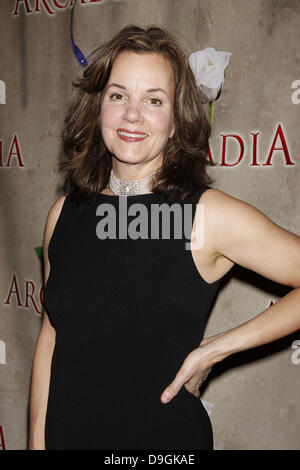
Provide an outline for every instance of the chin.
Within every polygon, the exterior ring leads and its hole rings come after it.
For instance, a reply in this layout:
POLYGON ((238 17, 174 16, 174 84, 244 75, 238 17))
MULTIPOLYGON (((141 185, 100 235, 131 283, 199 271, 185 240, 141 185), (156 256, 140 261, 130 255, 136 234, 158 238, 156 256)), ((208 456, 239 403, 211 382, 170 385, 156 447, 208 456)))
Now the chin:
POLYGON ((125 163, 139 163, 143 161, 144 159, 139 155, 125 155, 113 153, 113 156, 119 161, 125 163))

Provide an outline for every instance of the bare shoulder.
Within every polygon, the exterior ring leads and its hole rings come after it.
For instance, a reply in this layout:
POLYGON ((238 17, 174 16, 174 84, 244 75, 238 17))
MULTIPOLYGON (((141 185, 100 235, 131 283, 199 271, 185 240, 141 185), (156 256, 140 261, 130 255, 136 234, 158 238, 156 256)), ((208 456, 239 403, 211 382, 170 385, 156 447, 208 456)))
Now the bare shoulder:
POLYGON ((204 231, 209 249, 215 256, 221 266, 225 263, 234 263, 251 270, 267 278, 279 283, 291 286, 299 286, 300 246, 300 237, 277 224, 261 210, 251 204, 215 189, 211 189, 204 192, 199 199, 199 203, 204 203, 204 231))
POLYGON ((198 204, 204 204, 204 219, 207 235, 211 242, 211 248, 219 257, 223 257, 224 253, 222 243, 226 241, 230 242, 234 234, 240 235, 254 224, 258 224, 260 221, 264 223, 269 220, 258 208, 244 201, 215 188, 210 188, 203 193, 199 199, 198 204))
POLYGON ((259 209, 249 203, 228 194, 218 189, 210 188, 203 193, 199 199, 198 204, 204 204, 206 215, 206 222, 215 223, 214 228, 231 228, 233 222, 235 226, 245 224, 243 223, 251 224, 251 222, 261 217, 267 217, 259 209))
POLYGON ((224 209, 229 209, 238 205, 246 207, 247 206, 254 207, 249 204, 224 192, 221 190, 213 188, 208 188, 200 197, 198 203, 205 203, 210 211, 214 210, 218 210, 222 213, 224 209))
MULTIPOLYGON (((244 250, 249 238, 247 234, 251 232, 250 228, 258 225, 259 221, 264 221, 268 220, 260 210, 249 204, 218 189, 210 188, 202 193, 198 201, 197 211, 200 211, 200 206, 204 209, 199 219, 203 221, 200 225, 203 235, 203 245, 201 250, 193 252, 195 262, 198 269, 206 279, 214 280, 218 279, 228 272, 239 259, 233 255, 231 247, 241 242, 244 250)), ((197 232, 197 226, 192 229, 197 232)))
POLYGON ((214 252, 215 255, 219 255, 216 245, 217 235, 221 228, 225 228, 224 226, 229 220, 227 216, 236 210, 236 205, 243 204, 243 202, 233 197, 218 189, 210 188, 202 193, 198 201, 197 212, 201 207, 203 210, 203 221, 205 237, 205 247, 210 251, 214 252))
POLYGON ((233 261, 224 257, 219 245, 218 236, 221 222, 219 214, 224 214, 229 209, 231 197, 218 189, 210 188, 202 193, 198 201, 196 211, 200 215, 194 219, 193 232, 199 231, 202 241, 200 249, 192 249, 192 255, 196 266, 200 274, 205 281, 209 283, 214 282, 224 276, 234 265, 233 261), (198 227, 197 219, 200 220, 200 226, 198 227))

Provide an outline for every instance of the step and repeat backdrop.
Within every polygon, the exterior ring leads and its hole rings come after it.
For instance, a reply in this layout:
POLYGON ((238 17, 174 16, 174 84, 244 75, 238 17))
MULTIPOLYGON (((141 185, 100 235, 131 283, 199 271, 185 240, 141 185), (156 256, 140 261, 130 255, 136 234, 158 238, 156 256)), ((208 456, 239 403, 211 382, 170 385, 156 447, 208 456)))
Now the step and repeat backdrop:
MULTIPOLYGON (((72 81, 83 74, 84 58, 128 24, 162 26, 176 36, 190 60, 199 83, 207 93, 207 111, 212 121, 209 158, 217 165, 208 169, 215 181, 214 187, 255 206, 276 223, 289 231, 300 234, 300 190, 299 177, 300 155, 299 127, 300 107, 300 1, 294 0, 114 0, 2 0, 0 9, 0 305, 0 450, 26 449, 28 444, 29 396, 33 354, 43 315, 43 271, 41 250, 45 221, 51 205, 62 193, 62 180, 57 168, 63 157, 60 133, 67 106, 73 94, 72 81)), ((200 397, 210 416, 214 432, 215 449, 300 449, 300 331, 278 341, 234 355, 216 366, 200 390, 200 397)), ((230 329, 248 320, 278 301, 290 288, 275 283, 235 265, 224 279, 207 324, 205 337, 230 329)))

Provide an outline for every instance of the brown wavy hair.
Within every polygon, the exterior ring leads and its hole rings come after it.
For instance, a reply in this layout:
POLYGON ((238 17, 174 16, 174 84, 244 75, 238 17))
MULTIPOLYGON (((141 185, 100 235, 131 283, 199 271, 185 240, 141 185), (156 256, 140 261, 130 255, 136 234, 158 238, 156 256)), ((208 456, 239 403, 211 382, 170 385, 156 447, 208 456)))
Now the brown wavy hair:
POLYGON ((84 71, 82 77, 71 82, 78 91, 71 102, 62 127, 62 137, 63 149, 69 160, 62 162, 59 169, 64 173, 63 190, 73 199, 80 201, 92 201, 108 185, 112 162, 112 155, 107 149, 103 140, 99 120, 101 101, 104 88, 108 81, 114 61, 121 51, 132 51, 139 54, 152 53, 160 54, 171 63, 175 85, 174 106, 174 115, 175 131, 173 137, 168 140, 163 151, 162 165, 152 185, 152 192, 163 194, 167 199, 188 197, 214 182, 206 172, 206 166, 215 166, 208 158, 208 144, 211 128, 204 108, 202 92, 196 85, 194 76, 187 59, 181 48, 169 32, 157 26, 151 26, 145 29, 135 25, 129 25, 121 30, 115 37, 98 48, 91 55, 96 54, 95 58, 84 71))

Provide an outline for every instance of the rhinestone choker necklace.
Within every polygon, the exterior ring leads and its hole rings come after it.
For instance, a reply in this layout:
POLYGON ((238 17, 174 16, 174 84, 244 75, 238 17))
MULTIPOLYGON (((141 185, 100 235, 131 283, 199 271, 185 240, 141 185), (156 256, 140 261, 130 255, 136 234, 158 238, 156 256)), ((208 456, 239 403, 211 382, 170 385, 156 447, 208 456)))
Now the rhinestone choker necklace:
POLYGON ((123 181, 114 176, 112 168, 111 170, 109 182, 110 189, 115 193, 119 195, 136 195, 151 191, 151 184, 155 174, 159 171, 158 170, 146 177, 142 179, 134 181, 123 181))

